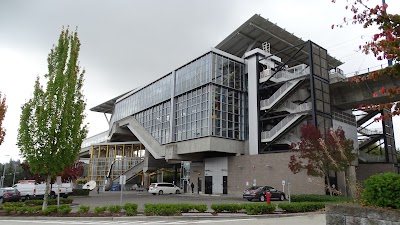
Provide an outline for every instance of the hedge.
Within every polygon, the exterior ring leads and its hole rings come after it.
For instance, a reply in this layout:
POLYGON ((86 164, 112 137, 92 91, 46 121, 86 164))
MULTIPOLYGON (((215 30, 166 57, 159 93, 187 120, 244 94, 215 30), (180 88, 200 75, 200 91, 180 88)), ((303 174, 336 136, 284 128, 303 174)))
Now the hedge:
POLYGON ((203 212, 207 211, 208 208, 206 204, 145 204, 144 207, 145 207, 144 212, 145 215, 153 216, 155 215, 160 216, 181 215, 181 213, 186 213, 190 211, 194 211, 203 212))
POLYGON ((241 205, 245 211, 246 214, 251 215, 270 214, 274 212, 276 208, 276 204, 255 203, 245 203, 241 205))
MULTIPOLYGON (((43 205, 43 201, 45 200, 27 200, 23 203, 25 203, 25 205, 32 206, 39 205, 43 205)), ((71 204, 73 201, 73 199, 70 199, 60 198, 60 204, 71 204)), ((48 199, 48 205, 57 205, 57 199, 48 199)))
POLYGON ((365 202, 368 205, 393 208, 396 209, 400 209, 400 175, 393 173, 386 173, 374 175, 369 178, 365 181, 365 185, 363 195, 362 195, 365 202))
POLYGON ((100 207, 98 206, 94 208, 94 212, 95 214, 99 214, 103 213, 107 210, 107 206, 104 206, 100 207))
POLYGON ((317 211, 317 210, 325 208, 325 203, 317 202, 294 202, 292 203, 282 203, 278 204, 278 207, 290 213, 307 212, 317 211))
POLYGON ((69 196, 88 196, 90 192, 90 190, 88 189, 73 189, 71 193, 69 193, 69 196))
POLYGON ((84 205, 80 206, 77 212, 79 214, 88 213, 90 209, 90 206, 82 206, 84 205))
POLYGON ((211 209, 214 210, 215 213, 225 212, 236 213, 241 210, 243 209, 243 208, 242 204, 228 203, 224 203, 226 204, 213 204, 211 205, 211 209))
POLYGON ((137 214, 137 211, 138 205, 133 203, 126 203, 122 208, 124 209, 127 216, 133 216, 137 214))
POLYGON ((307 195, 291 195, 291 202, 351 202, 352 200, 351 198, 342 196, 338 196, 320 195, 316 195, 311 194, 307 195))

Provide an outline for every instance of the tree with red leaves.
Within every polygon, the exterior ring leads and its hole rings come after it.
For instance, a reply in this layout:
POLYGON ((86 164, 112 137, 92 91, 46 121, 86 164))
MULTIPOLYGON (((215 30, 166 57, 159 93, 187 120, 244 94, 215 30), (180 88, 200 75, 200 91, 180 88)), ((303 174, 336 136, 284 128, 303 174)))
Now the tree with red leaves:
MULTIPOLYGON (((78 161, 71 166, 64 169, 64 170, 61 174, 57 175, 62 177, 62 182, 69 182, 73 180, 75 180, 83 175, 84 171, 84 163, 78 161)), ((28 164, 24 162, 21 165, 23 169, 27 175, 26 179, 30 180, 34 180, 39 183, 41 183, 45 181, 46 180, 46 176, 38 174, 34 174, 31 172, 28 164)), ((52 182, 54 182, 56 178, 53 178, 52 182)))
MULTIPOLYGON (((332 29, 335 27, 341 27, 345 24, 361 24, 365 28, 369 28, 376 25, 379 31, 372 36, 370 40, 359 46, 363 53, 368 54, 372 53, 379 60, 391 60, 396 64, 377 71, 371 72, 366 76, 356 76, 350 81, 355 82, 359 82, 368 79, 372 79, 376 80, 383 76, 387 76, 400 77, 400 64, 398 63, 400 60, 400 14, 387 14, 388 4, 372 6, 368 2, 368 0, 353 0, 355 1, 345 6, 346 10, 350 10, 352 14, 351 19, 344 18, 344 22, 342 24, 332 25, 332 29)), ((400 115, 400 102, 391 102, 389 103, 376 105, 360 106, 361 109, 368 110, 381 110, 385 108, 393 109, 392 113, 386 115, 377 119, 386 119, 396 115, 400 115)), ((382 87, 381 90, 373 94, 374 98, 380 95, 387 95, 391 97, 400 94, 400 88, 396 87, 382 87)), ((336 0, 332 0, 332 2, 336 2, 336 0)))
POLYGON ((295 174, 300 172, 302 170, 306 170, 308 175, 311 176, 320 177, 325 179, 327 183, 327 188, 332 196, 332 190, 329 178, 329 173, 332 171, 337 172, 344 171, 350 164, 350 163, 356 159, 356 155, 353 151, 353 141, 345 138, 345 133, 340 127, 336 130, 330 129, 326 131, 324 136, 321 132, 315 125, 309 124, 301 126, 301 141, 298 143, 293 145, 293 150, 297 153, 290 157, 290 161, 288 165, 289 169, 295 174))
POLYGON ((6 103, 6 99, 5 95, 3 98, 1 93, 0 91, 0 146, 3 143, 5 135, 6 135, 6 131, 3 126, 2 123, 5 117, 5 116, 7 109, 6 103))

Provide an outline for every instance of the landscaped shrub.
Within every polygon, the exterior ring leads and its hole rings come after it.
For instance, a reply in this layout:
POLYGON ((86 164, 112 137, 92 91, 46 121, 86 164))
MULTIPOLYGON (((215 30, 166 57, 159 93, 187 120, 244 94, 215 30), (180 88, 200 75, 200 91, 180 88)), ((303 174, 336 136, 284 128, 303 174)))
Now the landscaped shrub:
POLYGON ((242 208, 245 209, 245 213, 249 215, 256 215, 265 214, 269 214, 274 212, 276 208, 276 205, 274 204, 256 203, 244 203, 243 205, 242 203, 242 208))
POLYGON ((291 203, 281 203, 277 206, 280 208, 286 211, 287 212, 293 213, 304 212, 309 212, 316 211, 320 209, 325 208, 325 203, 317 202, 295 202, 291 203))
POLYGON ((108 206, 108 211, 111 213, 119 213, 121 211, 122 207, 118 205, 110 205, 112 206, 108 206))
POLYGON ((302 195, 291 195, 291 202, 351 202, 352 200, 351 198, 342 196, 337 196, 321 195, 309 194, 306 194, 302 195))
POLYGON ((77 212, 77 213, 81 214, 86 213, 88 213, 90 209, 90 206, 82 206, 84 205, 80 206, 80 207, 77 212))
POLYGON ((198 211, 198 212, 205 213, 203 212, 207 211, 208 207, 207 204, 194 204, 194 209, 198 211))
POLYGON ((127 216, 133 216, 137 214, 137 211, 138 205, 133 203, 126 203, 122 208, 124 209, 127 216))
POLYGON ((72 208, 68 205, 63 205, 58 208, 58 213, 63 214, 67 214, 71 212, 72 208))
POLYGON ((242 209, 242 205, 240 204, 231 203, 227 203, 225 204, 213 204, 211 205, 211 209, 213 209, 215 213, 226 212, 235 213, 241 210, 242 209))
POLYGON ((26 206, 27 208, 27 213, 37 213, 41 211, 42 207, 43 206, 26 206))
POLYGON ((107 206, 98 207, 98 206, 94 208, 94 212, 95 214, 99 214, 103 213, 107 210, 107 206))
POLYGON ((22 207, 17 207, 16 210, 17 213, 23 214, 27 212, 29 207, 30 206, 20 206, 22 207))
POLYGON ((49 215, 52 214, 57 213, 58 209, 57 210, 57 206, 50 205, 52 206, 49 206, 45 209, 41 211, 41 214, 45 215, 49 215))
POLYGON ((8 207, 4 206, 6 207, 3 207, 3 211, 4 210, 6 214, 10 214, 11 212, 15 212, 16 211, 16 207, 6 206, 8 207))
MULTIPOLYGON (((61 198, 60 199, 60 204, 71 204, 73 201, 73 199, 61 198)), ((57 202, 57 201, 55 198, 56 202, 57 202)))
POLYGON ((70 196, 88 196, 90 192, 90 190, 88 189, 73 189, 71 194, 70 192, 69 195, 70 196))
POLYGON ((144 204, 144 214, 147 216, 168 216, 181 215, 180 209, 178 205, 176 204, 144 204))
POLYGON ((2 206, 7 207, 21 207, 25 205, 24 202, 6 202, 2 204, 4 205, 2 206))
POLYGON ((382 174, 374 175, 365 181, 363 196, 364 201, 367 205, 371 205, 383 207, 388 207, 398 209, 400 209, 400 175, 393 173, 386 173, 382 174))

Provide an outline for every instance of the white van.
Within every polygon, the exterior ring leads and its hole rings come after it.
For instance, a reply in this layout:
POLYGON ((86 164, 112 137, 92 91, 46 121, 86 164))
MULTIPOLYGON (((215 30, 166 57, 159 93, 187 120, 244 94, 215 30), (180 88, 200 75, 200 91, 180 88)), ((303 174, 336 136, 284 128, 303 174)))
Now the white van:
POLYGON ((167 194, 171 194, 175 193, 176 194, 180 194, 180 188, 175 185, 171 183, 152 183, 149 188, 149 193, 154 194, 152 195, 160 194, 158 195, 167 194))
POLYGON ((21 199, 26 200, 32 199, 36 198, 36 187, 35 183, 18 183, 14 185, 13 188, 15 188, 20 192, 21 198, 21 199))

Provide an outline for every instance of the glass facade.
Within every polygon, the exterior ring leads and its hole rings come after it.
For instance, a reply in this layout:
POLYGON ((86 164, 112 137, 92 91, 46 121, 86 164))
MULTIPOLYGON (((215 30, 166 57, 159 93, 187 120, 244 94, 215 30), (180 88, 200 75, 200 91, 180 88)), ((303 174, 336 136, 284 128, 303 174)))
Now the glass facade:
POLYGON ((116 103, 111 120, 111 124, 128 116, 134 116, 143 127, 161 144, 177 141, 182 141, 200 137, 214 136, 240 140, 244 140, 244 110, 245 106, 244 64, 213 52, 209 52, 176 70, 176 71, 147 86, 116 103), (171 110, 171 97, 175 106, 171 110))
POLYGON ((212 83, 213 83, 238 90, 245 91, 244 78, 244 65, 221 55, 213 54, 212 57, 212 83))
POLYGON ((135 118, 159 143, 164 144, 169 142, 170 140, 170 100, 143 111, 134 115, 135 118))
POLYGON ((192 90, 205 84, 210 82, 211 72, 211 56, 216 54, 210 53, 205 55, 178 69, 176 71, 176 81, 175 96, 179 95, 185 92, 192 90))
POLYGON ((116 103, 115 106, 114 112, 112 117, 111 122, 112 123, 128 116, 132 115, 145 109, 153 106, 157 104, 170 99, 171 93, 172 78, 171 74, 168 75, 153 83, 134 93, 122 100, 116 103))
POLYGON ((212 128, 212 135, 215 136, 240 140, 244 140, 244 124, 245 95, 240 92, 235 90, 222 87, 221 86, 213 85, 212 88, 212 128))
POLYGON ((209 86, 204 86, 186 93, 176 98, 176 106, 175 123, 176 127, 175 132, 175 141, 180 141, 199 137, 208 136, 209 134, 208 127, 209 129, 209 86))

